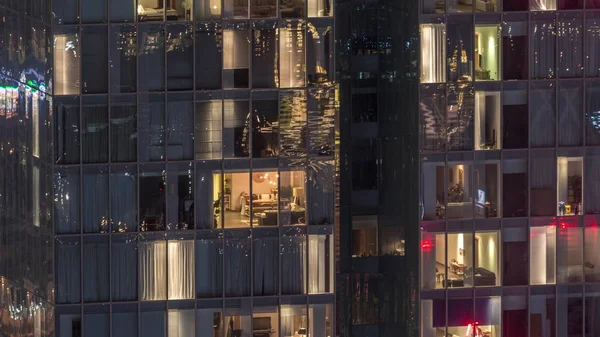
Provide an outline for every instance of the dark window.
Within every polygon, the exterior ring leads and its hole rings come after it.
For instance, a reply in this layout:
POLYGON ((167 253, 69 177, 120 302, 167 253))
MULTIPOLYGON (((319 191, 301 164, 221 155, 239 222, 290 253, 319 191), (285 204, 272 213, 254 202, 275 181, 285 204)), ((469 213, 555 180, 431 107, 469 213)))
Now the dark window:
POLYGON ((82 27, 81 51, 82 89, 82 93, 106 93, 108 89, 108 55, 107 46, 108 36, 106 27, 102 26, 93 26, 89 27, 82 27))
POLYGON ((378 148, 376 140, 370 139, 362 139, 353 141, 352 156, 352 172, 353 190, 360 190, 377 189, 378 185, 378 148))

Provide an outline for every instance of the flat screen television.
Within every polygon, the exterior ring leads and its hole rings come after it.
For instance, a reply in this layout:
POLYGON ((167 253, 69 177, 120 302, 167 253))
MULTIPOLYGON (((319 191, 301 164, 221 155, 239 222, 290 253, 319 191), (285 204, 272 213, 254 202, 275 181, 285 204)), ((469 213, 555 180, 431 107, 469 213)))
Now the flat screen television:
POLYGON ((254 318, 253 319, 253 330, 262 330, 260 331, 267 330, 271 330, 271 318, 269 317, 256 317, 254 318))

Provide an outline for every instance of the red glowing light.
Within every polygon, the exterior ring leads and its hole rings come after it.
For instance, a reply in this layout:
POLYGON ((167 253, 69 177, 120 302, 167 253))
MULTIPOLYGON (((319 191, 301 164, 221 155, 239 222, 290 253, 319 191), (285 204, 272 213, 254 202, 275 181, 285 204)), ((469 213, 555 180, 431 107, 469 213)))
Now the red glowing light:
POLYGON ((422 248, 424 249, 428 249, 434 246, 428 241, 424 241, 422 244, 422 248))

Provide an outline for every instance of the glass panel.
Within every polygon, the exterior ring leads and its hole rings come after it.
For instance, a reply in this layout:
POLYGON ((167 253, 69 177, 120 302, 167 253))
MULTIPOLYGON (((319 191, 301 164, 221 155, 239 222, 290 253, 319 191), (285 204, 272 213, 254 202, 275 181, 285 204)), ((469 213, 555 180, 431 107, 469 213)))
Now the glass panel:
MULTIPOLYGON (((502 144, 504 149, 528 148, 529 130, 528 123, 529 119, 528 102, 529 102, 527 89, 522 87, 518 87, 503 90, 503 106, 502 110, 503 118, 503 135, 502 144)), ((538 131, 539 136, 543 134, 538 131)))
MULTIPOLYGON (((585 73, 587 77, 600 77, 600 57, 599 53, 600 47, 600 17, 590 15, 586 17, 585 24, 585 36, 584 40, 585 56, 585 73)), ((587 5, 589 9, 591 4, 593 8, 600 8, 600 1, 596 0, 588 0, 587 5)))
POLYGON ((81 249, 80 242, 76 239, 57 239, 56 242, 56 302, 63 304, 79 303, 81 299, 80 276, 81 278, 81 249))
POLYGON ((308 313, 309 331, 309 335, 315 337, 326 337, 333 336, 333 323, 334 319, 333 310, 333 304, 309 304, 308 313))
POLYGON ((334 291, 333 286, 333 249, 332 236, 320 234, 321 235, 309 235, 308 238, 308 284, 308 290, 309 294, 327 293, 334 291))
POLYGON ((80 110, 78 97, 66 98, 55 98, 54 103, 55 125, 54 129, 55 139, 54 137, 56 162, 58 164, 78 164, 80 160, 80 141, 79 137, 80 129, 80 110))
POLYGON ((296 23, 289 23, 286 28, 279 28, 279 46, 280 88, 292 88, 305 86, 306 69, 305 54, 305 45, 304 22, 301 21, 296 23))
POLYGON ((448 308, 447 315, 448 313, 447 335, 454 336, 484 336, 483 332, 481 328, 474 319, 474 315, 473 298, 449 298, 447 304, 448 308))
MULTIPOLYGON (((476 336, 501 337, 501 332, 500 328, 501 322, 501 314, 500 310, 501 306, 501 297, 488 297, 484 298, 475 298, 475 322, 471 328, 475 333, 476 336)), ((467 325, 467 331, 469 332, 468 327, 467 325)))
POLYGON ((600 270, 595 268, 595 266, 600 264, 600 228, 595 225, 592 227, 586 227, 584 230, 584 254, 583 258, 584 264, 585 282, 598 282, 600 279, 600 270))
MULTIPOLYGON (((258 18, 277 17, 277 0, 251 0, 251 14, 252 18, 258 18)), ((272 45, 275 47, 275 44, 272 45)))
POLYGON ((306 263, 307 254, 305 228, 296 227, 286 230, 286 235, 281 237, 281 257, 280 261, 281 271, 281 293, 286 295, 297 294, 306 294, 306 263))
POLYGON ((139 326, 140 328, 140 336, 155 337, 164 337, 166 328, 166 313, 164 309, 160 310, 150 309, 141 309, 139 326))
POLYGON ((222 155, 221 151, 222 147, 222 124, 223 102, 220 100, 214 100, 210 101, 196 101, 195 108, 195 130, 194 134, 195 148, 195 159, 220 159, 222 155))
POLYGON ((472 81, 473 77, 472 74, 473 64, 472 55, 474 55, 473 44, 473 28, 472 24, 458 23, 454 23, 447 26, 447 57, 448 61, 447 66, 447 76, 449 81, 472 81))
MULTIPOLYGON (((473 254, 473 233, 448 233, 447 238, 447 265, 442 267, 446 267, 447 271, 447 275, 445 279, 445 286, 450 287, 472 287, 474 283, 473 254)), ((480 281, 481 277, 480 277, 476 281, 480 281)))
POLYGON ((298 157, 306 155, 307 129, 307 104, 305 91, 286 91, 280 92, 279 111, 279 125, 280 127, 279 140, 281 147, 280 156, 287 156, 298 157))
POLYGON ((172 309, 168 311, 168 337, 194 337, 194 330, 195 326, 194 317, 194 309, 181 310, 172 309))
POLYGON ((52 2, 52 15, 54 19, 54 23, 61 24, 77 24, 79 20, 79 8, 77 0, 56 0, 52 2))
MULTIPOLYGON (((277 47, 277 28, 265 29, 260 29, 256 27, 252 31, 253 36, 252 49, 252 88, 277 88, 279 80, 278 78, 277 47)), ((255 26, 260 26, 256 23, 255 26)), ((252 0, 256 1, 260 0, 252 0)))
POLYGON ((137 214, 137 171, 135 166, 131 167, 127 166, 111 166, 110 186, 111 200, 111 227, 113 232, 122 232, 137 231, 137 226, 136 216, 137 214))
POLYGON ((232 331, 231 336, 249 337, 253 337, 252 330, 252 309, 249 301, 240 301, 242 305, 236 305, 229 308, 225 308, 224 324, 227 336, 227 331, 232 331))
POLYGON ((223 140, 223 158, 245 157, 249 157, 249 127, 250 109, 248 100, 228 100, 224 100, 224 109, 223 140))
POLYGON ((558 98, 558 118, 557 122, 560 126, 558 129, 558 140, 559 146, 579 146, 583 145, 583 130, 582 111, 584 110, 583 101, 583 86, 582 82, 564 82, 559 85, 558 98))
POLYGON ((421 316, 421 337, 429 337, 446 336, 446 303, 444 298, 439 298, 435 299, 420 300, 421 316))
POLYGON ((596 9, 600 8, 600 2, 597 0, 586 0, 586 8, 589 9, 596 9))
POLYGON ((422 10, 423 14, 445 13, 445 4, 446 6, 445 0, 422 0, 422 10))
POLYGON ((446 59, 445 54, 446 43, 445 24, 423 24, 420 29, 421 33, 421 83, 428 83, 445 82, 446 68, 446 59))
POLYGON ((531 147, 554 147, 556 143, 556 86, 552 83, 536 83, 532 85, 530 94, 531 106, 531 122, 530 126, 531 142, 531 147))
POLYGON ((196 220, 198 229, 204 229, 221 228, 223 217, 223 202, 231 210, 231 189, 224 196, 222 192, 223 175, 221 173, 221 162, 206 161, 197 163, 196 168, 196 189, 195 193, 196 197, 196 220))
MULTIPOLYGON (((84 302, 105 302, 109 301, 109 290, 110 286, 109 273, 109 246, 107 237, 86 237, 84 242, 83 249, 83 298, 84 302)), ((108 325, 108 316, 106 318, 108 325)))
POLYGON ((500 46, 500 34, 501 30, 499 25, 477 25, 475 28, 475 55, 474 59, 475 65, 475 79, 480 81, 489 80, 500 80, 500 66, 501 62, 500 59, 501 55, 500 46))
POLYGON ((501 210, 500 204, 501 200, 500 195, 500 163, 496 160, 490 160, 486 161, 476 162, 474 172, 474 190, 473 190, 475 202, 475 217, 480 218, 494 218, 498 217, 501 210))
MULTIPOLYGON (((254 230, 253 235, 253 296, 263 296, 278 295, 279 283, 279 234, 277 230, 262 231, 254 230)), ((267 330, 264 326, 262 330, 267 330)), ((256 325, 255 330, 257 329, 256 325)))
POLYGON ((530 337, 553 337, 557 336, 555 329, 556 325, 556 302, 554 294, 550 295, 534 295, 530 297, 529 309, 530 311, 529 317, 530 325, 530 337))
MULTIPOLYGON (((141 22, 146 21, 164 21, 165 17, 165 0, 158 1, 160 2, 149 0, 137 0, 137 9, 136 7, 137 15, 137 20, 141 22)), ((171 17, 168 19, 172 19, 174 14, 176 19, 176 15, 175 11, 169 8, 168 12, 171 17)), ((171 4, 168 1, 167 5, 171 4)))
POLYGON ((82 87, 82 93, 106 93, 108 89, 108 34, 105 26, 90 26, 92 27, 82 26, 81 53, 82 87))
POLYGON ((526 285, 528 284, 528 277, 526 270, 529 260, 529 247, 527 229, 523 227, 524 228, 504 228, 502 234, 502 239, 503 243, 502 250, 502 255, 503 273, 502 277, 503 285, 507 286, 526 285))
POLYGON ((277 98, 272 95, 265 97, 258 97, 255 93, 252 103, 252 143, 252 157, 257 158, 274 157, 279 155, 279 126, 278 103, 277 98))
MULTIPOLYGON (((139 86, 138 91, 161 91, 165 90, 165 30, 164 25, 157 25, 139 25, 138 48, 139 69, 138 80, 139 86)), ((148 7, 148 10, 157 12, 160 11, 148 7)), ((138 15, 141 7, 143 4, 138 4, 138 15)), ((162 21, 162 13, 160 13, 160 18, 162 21)))
POLYGON ((198 21, 199 20, 215 20, 220 18, 222 9, 220 0, 194 0, 194 19, 198 21))
POLYGON ((194 112, 193 99, 192 94, 168 94, 167 99, 167 160, 191 160, 194 156, 194 112))
POLYGON ((502 178, 503 184, 503 198, 502 202, 503 206, 503 217, 523 217, 528 215, 528 174, 527 159, 523 158, 506 158, 503 162, 502 178))
POLYGON ((219 307, 218 309, 196 309, 196 337, 223 337, 223 315, 222 311, 219 307))
POLYGON ((138 136, 137 129, 137 104, 136 96, 115 96, 111 96, 110 117, 110 123, 111 162, 135 162, 137 158, 137 140, 138 136))
MULTIPOLYGON (((194 39, 196 51, 195 55, 196 89, 221 89, 222 81, 223 55, 223 37, 221 28, 216 24, 204 23, 206 24, 197 25, 194 39), (201 66, 205 64, 211 66, 201 66)), ((221 0, 201 0, 204 1, 217 1, 220 13, 221 0)), ((197 5, 199 0, 196 0, 197 5)))
POLYGON ((335 167, 333 161, 317 160, 311 158, 307 168, 307 196, 308 206, 309 225, 329 225, 334 223, 335 214, 335 186, 333 177, 335 176, 335 167))
POLYGON ((228 29, 223 31, 223 89, 238 88, 248 88, 249 84, 249 69, 250 65, 249 54, 250 41, 247 30, 236 30, 228 29))
MULTIPOLYGON (((169 91, 182 90, 189 90, 193 89, 193 55, 194 51, 193 46, 193 24, 167 25, 167 86, 169 91)), ((192 0, 184 0, 180 3, 185 7, 188 1, 190 4, 192 0)), ((189 9, 185 9, 189 17, 189 9)), ((180 2, 171 2, 178 4, 180 2)))
MULTIPOLYGON (((221 297, 223 293, 223 234, 220 232, 199 232, 196 242, 196 295, 199 298, 214 297, 221 297)), ((198 327, 202 330, 205 328, 198 327)))
POLYGON ((254 226, 262 226, 277 225, 277 213, 278 209, 277 194, 278 181, 279 175, 275 167, 272 171, 263 169, 259 170, 253 170, 251 184, 252 182, 252 221, 254 226))
POLYGON ((502 59, 503 65, 502 70, 503 76, 503 80, 521 80, 528 79, 529 73, 528 47, 529 48, 527 25, 525 22, 504 22, 502 29, 502 59))
POLYGON ((110 7, 110 22, 133 22, 136 10, 135 0, 125 0, 127 1, 119 0, 110 0, 109 9, 110 7))
POLYGON ((448 142, 447 125, 446 94, 445 85, 426 85, 421 87, 421 100, 420 104, 421 116, 421 146, 423 151, 445 151, 448 142))
POLYGON ((322 85, 327 85, 333 82, 335 73, 334 42, 334 31, 331 22, 327 24, 324 23, 318 22, 307 22, 307 63, 306 67, 307 71, 307 76, 309 84, 322 85))
POLYGON ((471 13, 473 10, 473 5, 474 5, 472 1, 467 2, 467 1, 448 0, 446 3, 447 7, 447 11, 450 13, 471 13))
POLYGON ((80 176, 78 167, 71 168, 58 168, 54 175, 54 212, 56 231, 57 234, 63 234, 80 233, 80 176))
MULTIPOLYGON (((305 16, 305 0, 287 1, 279 0, 280 18, 300 18, 305 16)), ((330 5, 328 0, 322 0, 318 1, 312 1, 310 10, 312 15, 308 16, 326 16, 318 14, 325 14, 327 10, 323 8, 321 9, 321 13, 319 13, 317 8, 320 4, 321 7, 330 5)))
POLYGON ((442 134, 447 140, 447 144, 448 150, 473 150, 473 135, 474 109, 475 97, 473 88, 471 84, 463 83, 461 84, 449 84, 447 96, 447 119, 442 121, 442 134))
POLYGON ((300 335, 307 331, 307 311, 306 306, 302 305, 281 305, 281 336, 288 336, 300 335))
POLYGON ((142 94, 138 96, 139 102, 139 124, 138 128, 139 132, 139 161, 159 161, 165 159, 165 98, 163 94, 142 94))
POLYGON ((502 336, 517 336, 525 334, 524 327, 528 325, 528 305, 526 296, 502 296, 502 336))
POLYGON ((335 90, 330 88, 323 88, 321 89, 310 89, 308 95, 307 108, 308 106, 308 146, 310 154, 316 157, 331 157, 333 154, 333 149, 335 141, 335 121, 337 114, 337 98, 335 90))
POLYGON ((165 229, 165 176, 164 167, 160 166, 158 167, 140 167, 139 199, 140 231, 159 231, 165 229))
POLYGON ((80 88, 80 65, 79 60, 80 56, 79 45, 79 35, 76 29, 70 28, 58 30, 54 35, 54 65, 53 90, 55 95, 74 95, 79 94, 80 88))
MULTIPOLYGON (((137 277, 138 266, 137 261, 137 241, 135 236, 127 235, 122 236, 113 236, 111 244, 111 269, 112 297, 113 301, 135 301, 138 297, 137 286, 138 282, 137 277)), ((137 330, 137 324, 134 325, 137 330)), ((135 311, 138 310, 136 305, 135 311)))
POLYGON ((583 158, 579 157, 558 157, 557 162, 558 166, 557 170, 558 206, 558 211, 557 215, 561 216, 568 215, 578 215, 583 214, 583 196, 582 192, 583 166, 583 158))
POLYGON ((475 150, 492 150, 501 148, 501 143, 499 135, 502 134, 501 130, 501 111, 500 92, 494 91, 477 91, 475 94, 475 150))
MULTIPOLYGON (((583 77, 583 33, 583 20, 580 14, 568 14, 560 14, 557 26, 558 60, 558 76, 564 78, 583 77)), ((561 2, 567 2, 571 4, 576 4, 579 0, 558 0, 561 2)))
POLYGON ((528 5, 528 1, 518 0, 503 0, 503 5, 502 10, 505 11, 527 11, 529 6, 528 5))
MULTIPOLYGON (((530 198, 531 212, 531 216, 548 216, 555 215, 557 201, 556 197, 557 185, 557 166, 556 157, 554 151, 537 151, 531 153, 531 163, 530 186, 531 200, 530 198)), ((565 214, 561 208, 560 202, 558 205, 559 210, 559 214, 565 214)))
POLYGON ((380 154, 378 150, 378 143, 377 139, 370 138, 352 139, 352 186, 353 190, 376 190, 378 187, 378 182, 380 178, 379 171, 379 162, 380 154))
POLYGON ((572 221, 560 221, 556 243, 557 247, 556 264, 556 273, 557 283, 579 283, 583 282, 583 228, 577 227, 577 223, 572 221))
POLYGON ((108 120, 108 104, 106 96, 96 96, 92 97, 83 97, 82 102, 82 128, 81 132, 82 152, 82 161, 84 164, 91 163, 104 163, 108 162, 108 143, 109 139, 108 120))
POLYGON ((109 182, 108 167, 83 167, 83 191, 82 206, 85 211, 83 213, 83 233, 106 233, 109 231, 108 224, 109 182))
POLYGON ((480 231, 475 232, 475 266, 473 270, 474 284, 476 286, 497 286, 501 285, 500 278, 500 252, 499 231, 492 231, 488 232, 480 231))
POLYGON ((556 1, 558 0, 531 0, 531 10, 534 11, 547 11, 556 10, 556 1))
POLYGON ((473 177, 473 170, 472 165, 466 164, 459 164, 458 163, 448 165, 447 170, 448 183, 447 192, 447 204, 445 212, 448 219, 471 218, 473 217, 472 179, 473 177))
MULTIPOLYGON (((195 298, 195 275, 194 271, 195 265, 194 259, 195 255, 194 246, 194 240, 168 240, 168 257, 167 266, 168 282, 168 299, 172 300, 191 299, 195 298)), ((193 325, 193 318, 189 321, 193 325)))
POLYGON ((559 287, 557 293, 558 293, 557 300, 557 336, 578 337, 582 337, 584 330, 584 311, 582 293, 582 287, 559 287))
POLYGON ((166 14, 167 20, 171 20, 190 21, 194 18, 192 18, 193 4, 193 0, 183 0, 179 2, 174 1, 167 5, 166 14))
POLYGON ((333 0, 308 0, 308 17, 324 17, 333 16, 333 0))
POLYGON ((110 52, 109 56, 110 60, 110 70, 111 92, 115 93, 128 92, 135 92, 137 85, 136 81, 137 67, 137 34, 136 27, 132 25, 113 25, 111 29, 110 52))
POLYGON ((596 214, 600 213, 600 189, 597 182, 600 177, 600 154, 595 150, 588 150, 584 165, 584 184, 587 188, 584 189, 585 211, 586 214, 596 214))
POLYGON ((224 5, 223 17, 229 19, 231 18, 236 19, 248 19, 248 0, 237 0, 239 1, 231 0, 224 0, 223 7, 224 5))
POLYGON ((140 241, 138 245, 139 271, 140 291, 140 300, 144 301, 159 300, 167 300, 167 241, 140 241))
MULTIPOLYGON (((556 24, 554 19, 544 19, 544 17, 539 18, 534 14, 531 23, 532 40, 531 77, 533 79, 537 79, 556 78, 556 63, 555 57, 556 49, 556 37, 555 26, 556 24)), ((536 2, 545 2, 545 0, 532 0, 536 2)), ((551 2, 555 0, 547 0, 551 2)))
MULTIPOLYGON (((279 195, 279 225, 291 225, 306 224, 306 177, 304 167, 288 165, 284 162, 280 162, 279 183, 279 188, 277 191, 279 195)), ((268 225, 277 226, 277 217, 273 217, 273 212, 265 212, 264 218, 259 219, 259 225, 268 225)))
POLYGON ((548 225, 530 228, 530 284, 554 284, 556 279, 556 272, 555 268, 556 258, 556 227, 554 223, 548 225))
POLYGON ((168 164, 167 177, 168 184, 167 199, 167 221, 169 230, 181 230, 194 229, 194 168, 193 163, 168 164))
MULTIPOLYGON (((250 196, 250 173, 246 172, 233 172, 229 171, 224 173, 224 183, 225 197, 223 202, 225 207, 224 214, 224 228, 250 227, 250 209, 251 201, 254 201, 254 196, 250 196), (229 191, 232 193, 227 193, 229 191)), ((213 181, 219 181, 220 178, 213 177, 213 181)))
POLYGON ((103 23, 107 22, 107 0, 81 0, 81 19, 82 23, 103 23))
POLYGON ((133 307, 125 306, 113 306, 112 319, 112 337, 126 337, 137 336, 138 330, 138 319, 137 306, 133 307))
POLYGON ((225 260, 224 267, 225 289, 225 296, 230 297, 250 296, 251 292, 251 242, 249 234, 246 230, 239 232, 229 232, 225 239, 225 247, 224 252, 225 260))

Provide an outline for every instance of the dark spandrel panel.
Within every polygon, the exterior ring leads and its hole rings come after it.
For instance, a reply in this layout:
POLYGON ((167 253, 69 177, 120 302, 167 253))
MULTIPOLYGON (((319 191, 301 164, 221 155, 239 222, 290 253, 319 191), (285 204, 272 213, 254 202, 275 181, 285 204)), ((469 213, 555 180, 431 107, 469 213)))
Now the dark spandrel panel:
POLYGON ((108 100, 106 96, 96 96, 92 97, 83 97, 81 141, 82 143, 82 162, 86 164, 89 163, 104 163, 108 162, 108 144, 109 140, 108 119, 108 100))
POLYGON ((136 27, 132 25, 113 25, 111 30, 109 58, 110 66, 110 91, 113 93, 135 92, 137 85, 136 81, 137 67, 137 34, 136 27))
MULTIPOLYGON (((178 24, 167 26, 167 39, 166 43, 167 51, 167 87, 169 91, 182 90, 189 90, 193 89, 193 66, 193 54, 194 50, 193 43, 193 24, 178 24)), ((204 63, 197 65, 203 67, 210 67, 214 65, 204 63)))
POLYGON ((137 97, 134 95, 126 96, 111 96, 110 111, 110 142, 111 162, 135 162, 137 158, 137 141, 138 137, 137 126, 137 97))
POLYGON ((503 162, 503 174, 502 178, 503 186, 503 217, 524 217, 528 216, 528 192, 527 188, 528 184, 528 176, 527 159, 522 157, 518 157, 516 158, 505 158, 503 162))
POLYGON ((136 3, 135 0, 110 0, 110 22, 134 22, 135 18, 136 3))
POLYGON ((163 91, 165 88, 165 30, 163 25, 152 24, 138 25, 138 52, 139 72, 138 77, 139 91, 163 91))
POLYGON ((208 23, 201 23, 196 25, 196 30, 194 40, 196 50, 195 55, 195 68, 196 76, 195 85, 197 90, 206 89, 221 89, 223 57, 223 48, 222 44, 223 40, 222 30, 218 24, 208 23))
MULTIPOLYGON (((107 0, 81 0, 81 19, 82 23, 103 23, 107 22, 107 0)), ((122 2, 127 2, 126 0, 122 2)))
POLYGON ((378 163, 379 153, 377 140, 372 139, 357 139, 353 141, 352 148, 352 184, 353 190, 362 190, 377 189, 379 176, 378 171, 378 163))
POLYGON ((510 149, 527 148, 529 141, 529 127, 528 92, 526 87, 521 87, 508 90, 507 88, 503 92, 503 105, 502 109, 503 119, 503 134, 502 143, 504 149, 510 149))

